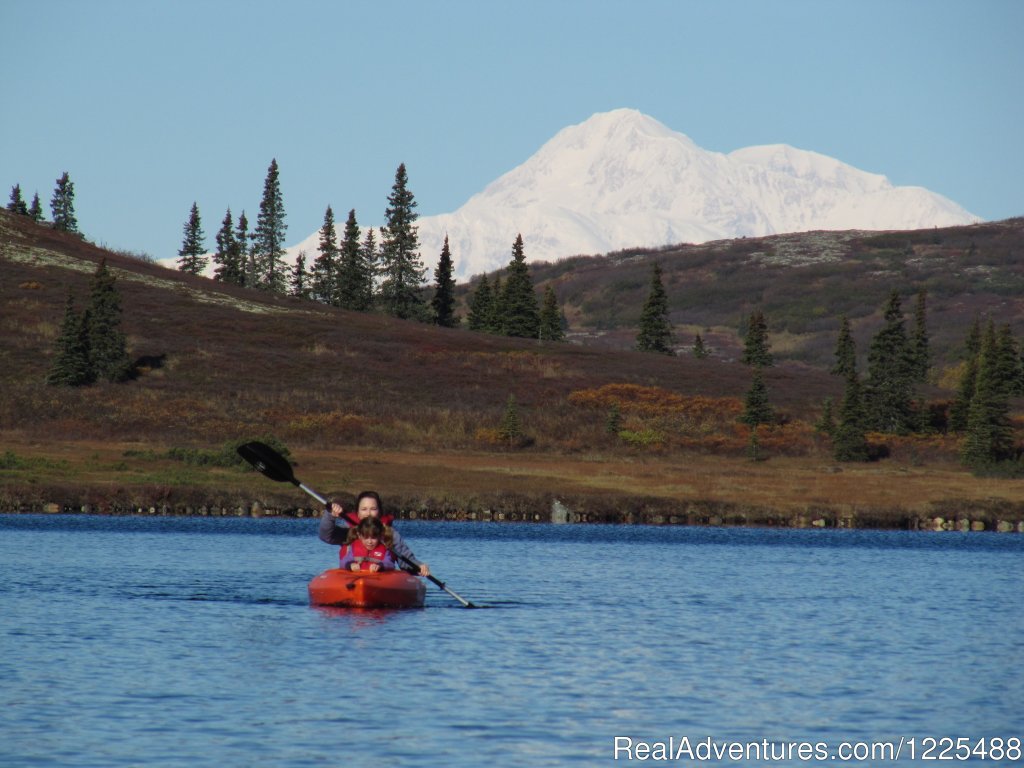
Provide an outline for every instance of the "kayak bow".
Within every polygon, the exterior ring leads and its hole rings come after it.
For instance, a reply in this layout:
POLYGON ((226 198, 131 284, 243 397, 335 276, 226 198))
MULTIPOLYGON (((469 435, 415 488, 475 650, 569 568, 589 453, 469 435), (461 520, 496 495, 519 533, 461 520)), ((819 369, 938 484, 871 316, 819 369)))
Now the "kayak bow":
POLYGON ((337 568, 324 571, 309 582, 308 588, 311 605, 365 608, 401 608, 424 607, 426 587, 420 579, 404 571, 398 570, 372 572, 368 571, 353 571, 337 568))

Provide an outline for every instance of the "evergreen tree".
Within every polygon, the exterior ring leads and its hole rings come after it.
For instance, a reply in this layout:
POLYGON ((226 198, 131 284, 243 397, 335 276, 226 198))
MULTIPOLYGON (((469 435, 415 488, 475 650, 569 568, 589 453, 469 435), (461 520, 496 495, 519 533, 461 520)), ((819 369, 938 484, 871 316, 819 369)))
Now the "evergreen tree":
POLYGON ((501 335, 505 335, 506 307, 506 300, 507 296, 503 286, 500 273, 496 273, 492 287, 492 300, 490 308, 490 316, 487 322, 486 331, 493 334, 501 335))
POLYGON ((286 270, 283 259, 287 226, 284 221, 286 217, 280 188, 278 164, 274 158, 268 169, 256 225, 252 237, 252 256, 257 272, 255 286, 261 289, 281 293, 285 292, 286 270))
POLYGON ((213 256, 215 267, 214 279, 220 281, 237 285, 245 285, 244 266, 236 238, 231 210, 228 208, 216 237, 216 250, 213 256))
MULTIPOLYGON (((373 289, 373 264, 368 261, 367 252, 372 252, 375 248, 360 243, 361 231, 356 218, 355 210, 351 209, 348 215, 341 246, 339 258, 337 288, 337 301, 339 306, 358 311, 366 311, 372 307, 373 289)), ((372 237, 372 229, 367 235, 372 237)))
POLYGON ((774 363, 773 356, 770 351, 768 336, 767 322, 762 311, 758 310, 751 314, 744 342, 744 349, 740 359, 742 363, 756 367, 771 367, 774 363))
POLYGON ((332 208, 329 204, 325 211, 323 222, 319 232, 319 253, 314 261, 312 271, 312 294, 315 299, 321 302, 338 306, 344 306, 339 301, 340 286, 338 257, 339 251, 335 222, 332 208))
POLYGON ((506 336, 538 339, 540 327, 540 316, 537 298, 528 266, 525 261, 524 244, 520 233, 513 244, 513 254, 508 267, 508 272, 502 294, 503 300, 504 332, 506 336))
POLYGON ((382 230, 381 254, 383 279, 380 288, 380 296, 383 308, 389 314, 402 319, 421 318, 425 312, 425 306, 421 294, 421 289, 426 273, 418 252, 419 243, 416 222, 418 215, 415 211, 417 204, 408 186, 406 169, 404 163, 398 167, 385 214, 385 224, 382 230))
POLYGON ((51 201, 51 210, 54 229, 75 233, 79 231, 74 209, 74 184, 70 180, 69 174, 65 171, 57 181, 51 201))
POLYGON ((486 275, 482 275, 478 284, 469 301, 469 309, 467 318, 468 328, 473 331, 488 331, 493 309, 494 300, 491 286, 487 279, 486 275))
POLYGON ((622 419, 621 418, 621 411, 618 403, 613 403, 606 418, 605 429, 609 435, 617 436, 621 430, 622 419))
POLYGON ((831 398, 826 398, 823 403, 821 415, 814 425, 814 429, 818 432, 833 437, 836 431, 836 425, 833 410, 833 402, 831 398))
POLYGON ((518 407, 514 395, 510 395, 507 402, 505 411, 499 426, 499 436, 502 441, 506 443, 511 444, 519 440, 523 434, 518 407))
POLYGON ((42 222, 44 218, 41 202, 39 198, 38 191, 33 195, 33 200, 28 211, 28 215, 36 222, 42 222))
POLYGON ((46 380, 48 384, 58 386, 78 386, 90 384, 95 380, 95 374, 90 361, 87 330, 84 317, 75 311, 71 292, 69 290, 66 303, 65 313, 56 345, 56 355, 46 380))
POLYGON ((931 363, 929 339, 927 328, 927 290, 923 288, 917 294, 915 309, 915 321, 913 333, 909 342, 909 352, 912 375, 915 382, 923 383, 927 380, 927 376, 931 363))
POLYGON ((10 200, 6 209, 18 215, 28 215, 28 208, 22 196, 20 184, 15 184, 11 191, 10 200))
POLYGON ((996 373, 998 384, 1002 392, 1008 397, 1012 397, 1022 394, 1022 384, 1024 384, 1024 369, 1020 351, 1009 324, 1003 324, 999 329, 996 336, 996 373))
POLYGON ((774 420, 774 415, 769 401, 767 389, 764 381, 762 369, 755 366, 751 386, 746 395, 743 414, 739 417, 740 421, 754 428, 761 424, 771 424, 774 420))
POLYGON ((830 369, 830 373, 847 378, 856 373, 856 347, 852 336, 850 324, 846 315, 842 316, 835 354, 835 363, 830 369))
POLYGON ((866 421, 859 378, 855 373, 847 377, 843 398, 840 406, 839 417, 833 436, 833 455, 835 460, 844 462, 859 461, 867 461, 870 457, 866 434, 866 421))
POLYGON ((692 351, 694 357, 698 359, 704 359, 710 356, 710 350, 704 341, 700 333, 696 333, 692 351))
POLYGON ((434 273, 435 283, 435 291, 431 301, 435 324, 444 327, 457 327, 460 321, 455 315, 455 281, 453 275, 454 268, 449 245, 449 240, 446 234, 437 266, 434 273))
POLYGON ((89 342, 90 361, 97 378, 112 381, 123 381, 132 375, 132 365, 127 353, 126 339, 121 327, 121 299, 115 285, 115 279, 103 258, 92 279, 89 305, 86 322, 89 342))
POLYGON ((899 294, 893 289, 884 312, 884 325, 874 337, 869 349, 868 364, 868 378, 864 391, 864 405, 869 427, 876 431, 903 435, 915 427, 913 404, 914 375, 899 294))
POLYGON ((550 284, 546 286, 540 314, 540 321, 539 338, 548 341, 565 341, 565 335, 561 316, 554 288, 550 284))
POLYGON ((961 458, 964 464, 975 469, 979 469, 1012 457, 1013 439, 1012 426, 1009 420, 1009 398, 999 377, 999 364, 1000 352, 997 338, 990 322, 990 331, 985 334, 979 358, 975 390, 967 415, 967 426, 961 450, 961 458))
MULTIPOLYGON (((381 258, 380 249, 376 241, 374 229, 369 227, 363 241, 360 252, 362 257, 362 264, 365 272, 363 289, 364 289, 363 303, 366 310, 372 309, 377 298, 376 278, 381 272, 380 264, 381 258)), ((354 220, 354 210, 349 218, 354 220)))
POLYGON ((309 274, 306 268, 306 256, 305 251, 300 251, 297 256, 296 261, 292 269, 291 275, 290 286, 292 295, 301 298, 306 299, 310 298, 311 292, 309 274))
POLYGON ((955 432, 963 432, 967 427, 967 417, 971 402, 974 396, 982 339, 981 322, 976 316, 965 341, 965 361, 958 388, 957 394, 950 408, 949 429, 955 432))
POLYGON ((182 246, 178 253, 179 257, 178 262, 179 270, 196 275, 201 274, 207 263, 204 244, 205 235, 202 228, 199 210, 196 202, 194 202, 190 212, 189 218, 183 228, 183 241, 182 246))
POLYGON ((248 230, 248 220, 243 208, 238 220, 235 235, 235 245, 237 256, 237 262, 241 267, 242 280, 239 284, 245 286, 254 287, 259 279, 253 250, 251 246, 251 237, 248 230))
POLYGON ((673 343, 673 332, 669 319, 668 300, 662 281, 662 270, 660 264, 653 265, 649 294, 642 308, 636 342, 636 350, 674 356, 673 343))

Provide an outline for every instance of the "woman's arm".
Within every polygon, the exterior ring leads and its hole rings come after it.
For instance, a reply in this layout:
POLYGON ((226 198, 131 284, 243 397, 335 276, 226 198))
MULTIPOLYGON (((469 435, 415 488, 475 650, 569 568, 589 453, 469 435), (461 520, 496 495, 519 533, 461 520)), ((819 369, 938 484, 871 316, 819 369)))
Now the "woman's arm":
POLYGON ((336 523, 336 519, 332 514, 328 506, 324 511, 319 523, 318 532, 318 537, 327 544, 338 545, 344 545, 347 538, 347 527, 343 526, 339 527, 336 523))

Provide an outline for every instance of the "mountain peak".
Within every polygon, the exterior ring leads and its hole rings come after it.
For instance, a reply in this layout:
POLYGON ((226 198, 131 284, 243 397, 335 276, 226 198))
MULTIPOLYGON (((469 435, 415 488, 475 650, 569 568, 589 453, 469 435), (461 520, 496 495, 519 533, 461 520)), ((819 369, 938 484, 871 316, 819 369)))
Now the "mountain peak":
MULTIPOLYGON (((894 187, 883 175, 867 173, 828 156, 783 144, 749 147, 726 154, 704 150, 686 136, 635 109, 622 108, 595 114, 581 123, 564 128, 521 165, 502 175, 453 213, 419 219, 421 251, 427 264, 438 258, 446 233, 460 278, 507 266, 516 234, 523 234, 527 260, 554 260, 578 254, 595 254, 630 248, 814 230, 862 229, 867 230, 912 229, 972 223, 980 220, 946 198, 919 187, 894 187)), ((317 233, 288 251, 316 251, 317 233)))

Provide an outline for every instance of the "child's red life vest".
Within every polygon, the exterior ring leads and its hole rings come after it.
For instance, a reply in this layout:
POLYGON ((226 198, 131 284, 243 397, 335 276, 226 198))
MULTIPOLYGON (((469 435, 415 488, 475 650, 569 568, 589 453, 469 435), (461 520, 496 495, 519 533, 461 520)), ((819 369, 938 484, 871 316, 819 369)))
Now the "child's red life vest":
MULTIPOLYGON (((359 570, 369 570, 372 564, 382 565, 386 556, 388 551, 386 546, 381 542, 376 547, 371 550, 367 549, 361 540, 357 539, 347 546, 350 547, 353 555, 352 562, 359 563, 359 570)), ((346 547, 342 547, 339 551, 339 558, 344 557, 346 551, 346 547)))

